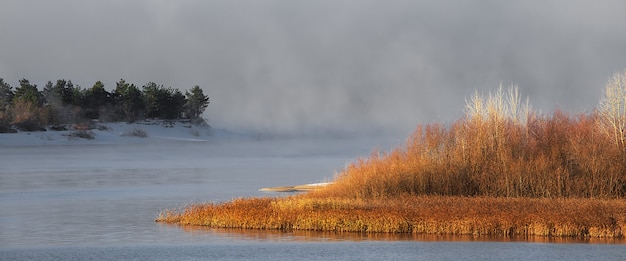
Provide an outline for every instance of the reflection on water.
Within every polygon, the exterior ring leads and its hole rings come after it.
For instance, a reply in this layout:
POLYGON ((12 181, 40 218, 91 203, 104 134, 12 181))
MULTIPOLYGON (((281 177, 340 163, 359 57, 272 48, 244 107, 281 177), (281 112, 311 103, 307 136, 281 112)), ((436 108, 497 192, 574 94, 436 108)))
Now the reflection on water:
POLYGON ((535 243, 555 243, 574 244, 578 243, 599 244, 626 244, 626 239, 602 238, 584 238, 586 239, 567 237, 549 237, 535 236, 527 237, 523 236, 515 237, 493 236, 451 235, 406 234, 382 233, 331 232, 319 231, 304 231, 298 230, 286 231, 274 230, 209 228, 205 226, 183 226, 163 224, 165 226, 177 227, 188 233, 198 236, 204 235, 215 236, 240 240, 289 241, 314 242, 320 242, 349 241, 353 242, 366 241, 396 241, 445 242, 512 242, 535 243))

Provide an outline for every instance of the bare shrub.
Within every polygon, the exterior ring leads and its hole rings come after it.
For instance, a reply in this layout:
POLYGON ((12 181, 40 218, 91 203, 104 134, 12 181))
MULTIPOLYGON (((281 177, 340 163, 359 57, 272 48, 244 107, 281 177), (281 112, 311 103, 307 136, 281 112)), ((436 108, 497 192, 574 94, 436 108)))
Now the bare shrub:
POLYGON ((526 100, 524 104, 522 102, 518 86, 514 85, 509 86, 506 95, 501 84, 495 93, 489 93, 488 96, 482 95, 477 92, 468 100, 466 100, 466 116, 471 119, 480 119, 500 122, 505 120, 509 120, 517 124, 525 124, 530 113, 530 106, 528 98, 526 100))
POLYGON ((9 110, 13 113, 12 120, 12 124, 16 126, 16 128, 22 131, 45 131, 45 128, 42 127, 42 122, 39 117, 41 113, 39 108, 32 102, 22 100, 18 100, 18 101, 14 103, 14 107, 9 110))
POLYGON ((11 115, 8 111, 3 109, 4 108, 0 108, 0 133, 13 133, 17 132, 17 131, 11 128, 11 121, 12 123, 11 115))
POLYGON ((600 116, 600 128, 615 141, 613 142, 622 148, 626 148, 626 141, 625 137, 626 125, 626 71, 622 74, 614 74, 605 86, 604 95, 601 100, 598 109, 600 116))

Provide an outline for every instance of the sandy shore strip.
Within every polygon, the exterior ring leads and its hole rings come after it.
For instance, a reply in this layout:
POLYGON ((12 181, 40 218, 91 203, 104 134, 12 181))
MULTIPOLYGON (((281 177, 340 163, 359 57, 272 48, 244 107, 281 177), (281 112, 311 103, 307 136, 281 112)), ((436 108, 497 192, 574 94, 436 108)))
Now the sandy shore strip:
POLYGON ((259 191, 270 192, 302 192, 314 190, 328 185, 332 183, 330 182, 319 182, 321 183, 316 183, 306 184, 291 186, 285 186, 275 187, 263 188, 259 189, 259 191))

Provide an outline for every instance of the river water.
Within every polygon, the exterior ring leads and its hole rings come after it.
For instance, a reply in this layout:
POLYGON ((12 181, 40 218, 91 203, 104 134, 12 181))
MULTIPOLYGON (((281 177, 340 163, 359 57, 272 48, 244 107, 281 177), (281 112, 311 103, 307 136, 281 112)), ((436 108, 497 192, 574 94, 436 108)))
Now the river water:
POLYGON ((375 145, 386 149, 403 141, 395 139, 367 139, 333 138, 325 139, 262 138, 258 139, 216 139, 203 142, 185 142, 177 141, 135 144, 63 145, 0 147, 0 260, 118 260, 123 259, 146 260, 331 260, 539 260, 626 260, 626 247, 622 241, 597 241, 589 242, 555 239, 519 239, 410 236, 231 230, 182 227, 153 222, 162 209, 182 207, 189 203, 226 201, 237 197, 285 195, 259 192, 258 188, 328 181, 338 171, 358 156, 367 156, 375 145))

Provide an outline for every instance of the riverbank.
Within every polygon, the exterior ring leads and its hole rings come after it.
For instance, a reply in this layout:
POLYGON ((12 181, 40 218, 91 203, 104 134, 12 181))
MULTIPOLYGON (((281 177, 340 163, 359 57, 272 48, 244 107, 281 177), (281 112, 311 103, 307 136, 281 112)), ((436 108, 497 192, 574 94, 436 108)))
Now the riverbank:
POLYGON ((217 132, 205 123, 199 124, 190 121, 174 120, 144 120, 132 123, 120 122, 94 122, 88 125, 80 125, 72 124, 57 126, 49 126, 43 131, 19 131, 15 133, 4 133, 0 134, 0 146, 26 146, 59 145, 104 144, 114 144, 145 143, 176 140, 178 141, 199 142, 206 141, 217 132))
POLYGON ((303 185, 287 186, 271 187, 263 188, 259 189, 259 191, 268 192, 304 192, 316 190, 327 186, 333 183, 329 182, 319 182, 321 183, 301 184, 303 185))
POLYGON ((626 201, 619 199, 587 199, 577 198, 557 199, 433 196, 408 196, 382 200, 353 200, 341 198, 316 198, 306 194, 283 198, 261 198, 239 199, 219 204, 210 203, 193 205, 186 208, 181 212, 165 211, 155 221, 183 225, 195 225, 219 228, 328 231, 335 232, 397 233, 450 235, 539 236, 594 238, 623 238, 626 230, 626 201))

